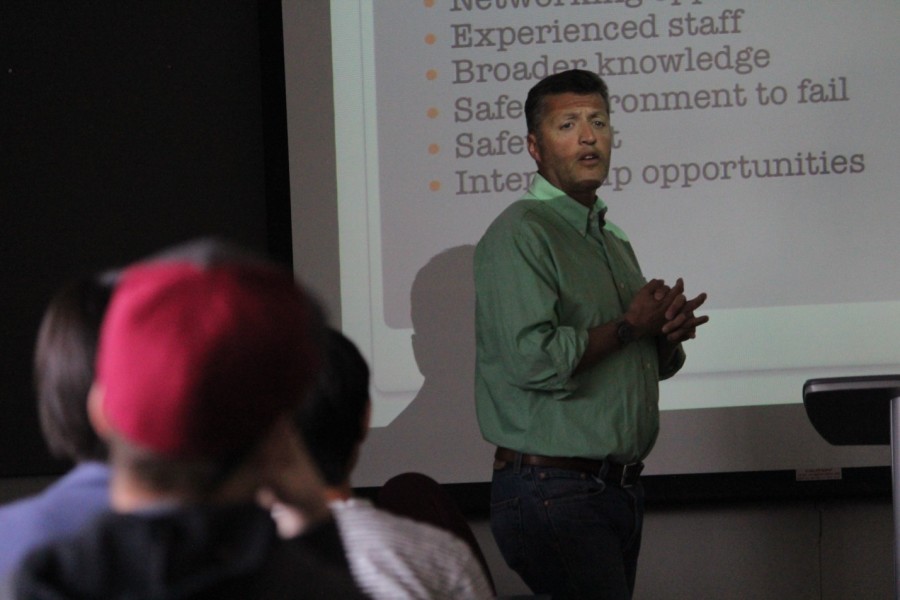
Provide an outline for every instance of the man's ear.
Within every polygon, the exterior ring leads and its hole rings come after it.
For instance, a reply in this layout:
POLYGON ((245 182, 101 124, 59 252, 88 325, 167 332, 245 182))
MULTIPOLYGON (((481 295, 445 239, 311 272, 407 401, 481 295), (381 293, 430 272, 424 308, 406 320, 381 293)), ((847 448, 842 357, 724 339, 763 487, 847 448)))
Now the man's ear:
POLYGON ((527 147, 529 154, 536 163, 540 166, 541 160, 539 148, 539 144, 535 133, 528 133, 527 138, 527 147))
POLYGON ((101 385, 94 381, 91 387, 88 395, 87 404, 88 416, 91 424, 98 436, 105 441, 109 438, 110 427, 103 410, 103 403, 104 391, 101 385))

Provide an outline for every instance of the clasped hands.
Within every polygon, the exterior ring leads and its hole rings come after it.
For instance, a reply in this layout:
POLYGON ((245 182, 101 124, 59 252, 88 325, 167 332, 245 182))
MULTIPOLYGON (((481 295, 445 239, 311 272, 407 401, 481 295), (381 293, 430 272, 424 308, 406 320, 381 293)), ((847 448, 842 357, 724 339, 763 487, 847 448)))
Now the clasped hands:
POLYGON ((678 278, 674 286, 669 286, 661 279, 653 279, 643 286, 633 299, 625 315, 626 320, 634 326, 639 335, 662 336, 668 343, 675 344, 696 337, 696 328, 709 321, 709 316, 695 316, 694 311, 704 303, 707 297, 707 293, 702 293, 691 299, 687 299, 684 293, 684 284, 682 278, 678 278))

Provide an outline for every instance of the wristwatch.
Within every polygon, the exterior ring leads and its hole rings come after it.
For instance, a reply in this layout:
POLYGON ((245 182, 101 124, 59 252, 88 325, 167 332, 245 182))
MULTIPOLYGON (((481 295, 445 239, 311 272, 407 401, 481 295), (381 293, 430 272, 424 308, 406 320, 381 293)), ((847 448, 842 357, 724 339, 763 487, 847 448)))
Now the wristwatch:
POLYGON ((633 325, 623 318, 616 323, 616 335, 621 347, 624 347, 637 339, 637 334, 633 325))

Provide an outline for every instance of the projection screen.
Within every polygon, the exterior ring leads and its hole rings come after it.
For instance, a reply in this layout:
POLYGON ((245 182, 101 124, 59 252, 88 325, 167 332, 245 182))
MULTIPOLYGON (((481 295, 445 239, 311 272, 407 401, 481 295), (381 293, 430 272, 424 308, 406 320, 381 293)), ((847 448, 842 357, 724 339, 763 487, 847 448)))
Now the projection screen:
POLYGON ((524 100, 529 88, 545 75, 572 67, 599 73, 609 85, 615 142, 609 179, 599 192, 609 206, 608 218, 628 232, 647 277, 684 278, 689 296, 705 290, 710 321, 685 347, 689 359, 679 376, 661 384, 661 434, 647 462, 648 475, 794 471, 798 479, 841 478, 841 469, 891 464, 887 447, 831 447, 817 436, 802 410, 802 385, 808 378, 900 372, 900 282, 895 224, 900 216, 893 111, 899 94, 900 4, 894 0, 805 2, 681 0, 358 0, 283 4, 285 65, 295 260, 297 275, 322 296, 334 323, 357 343, 372 366, 373 426, 353 482, 371 487, 402 471, 420 470, 447 484, 488 481, 492 448, 481 439, 473 409, 474 303, 471 263, 474 246, 491 220, 526 189, 535 167, 525 148, 524 100))

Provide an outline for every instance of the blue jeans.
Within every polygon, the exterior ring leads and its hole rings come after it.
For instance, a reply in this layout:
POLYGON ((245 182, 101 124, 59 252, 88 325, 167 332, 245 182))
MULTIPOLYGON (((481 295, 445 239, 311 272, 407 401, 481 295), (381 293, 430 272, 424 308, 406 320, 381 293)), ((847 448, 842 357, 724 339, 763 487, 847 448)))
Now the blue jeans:
POLYGON ((627 600, 632 597, 641 538, 644 507, 644 492, 640 484, 627 488, 605 482, 589 474, 554 468, 508 465, 494 471, 491 490, 491 529, 505 561, 536 594, 551 594, 554 600, 566 598, 616 600, 627 600))

